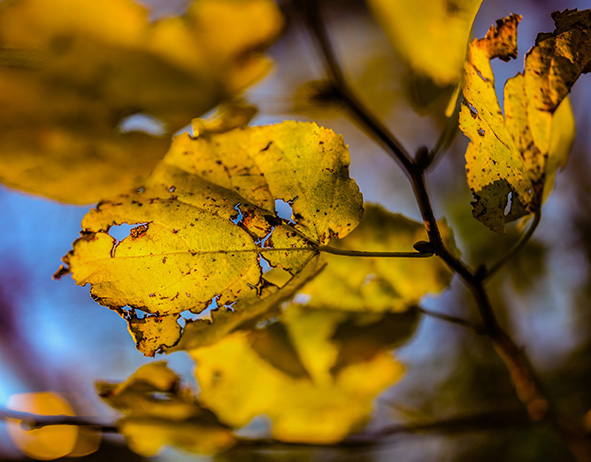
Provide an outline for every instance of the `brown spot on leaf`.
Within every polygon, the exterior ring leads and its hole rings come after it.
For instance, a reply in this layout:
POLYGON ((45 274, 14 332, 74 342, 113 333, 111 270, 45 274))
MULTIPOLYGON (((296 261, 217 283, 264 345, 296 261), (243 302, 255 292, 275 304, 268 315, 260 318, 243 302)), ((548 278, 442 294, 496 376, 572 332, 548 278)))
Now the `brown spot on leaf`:
POLYGON ((142 224, 130 230, 130 237, 134 240, 140 238, 145 235, 148 230, 149 226, 148 224, 142 224))

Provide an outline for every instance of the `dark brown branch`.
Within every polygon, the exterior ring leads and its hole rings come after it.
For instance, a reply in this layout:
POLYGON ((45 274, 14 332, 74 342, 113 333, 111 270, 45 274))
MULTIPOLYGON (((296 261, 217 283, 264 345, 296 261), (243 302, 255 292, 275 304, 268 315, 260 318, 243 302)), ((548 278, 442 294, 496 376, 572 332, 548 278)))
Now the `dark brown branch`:
POLYGON ((433 318, 453 324, 454 324, 471 329, 479 335, 486 335, 487 333, 483 326, 480 326, 462 318, 442 313, 437 312, 420 307, 416 308, 422 313, 433 318))

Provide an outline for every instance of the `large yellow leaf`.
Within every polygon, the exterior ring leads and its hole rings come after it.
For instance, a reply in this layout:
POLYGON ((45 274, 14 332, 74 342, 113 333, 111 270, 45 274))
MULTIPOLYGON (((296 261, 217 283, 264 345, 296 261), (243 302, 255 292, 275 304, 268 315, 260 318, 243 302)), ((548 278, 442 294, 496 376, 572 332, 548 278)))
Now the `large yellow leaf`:
POLYGON ((142 189, 101 203, 83 218, 82 237, 74 242, 73 249, 64 259, 77 283, 83 285, 90 283, 92 296, 100 303, 116 310, 130 322, 130 328, 141 350, 148 355, 176 344, 181 334, 177 321, 182 312, 200 313, 215 301, 221 309, 213 315, 213 325, 201 320, 187 330, 197 333, 205 328, 212 332, 190 343, 211 342, 246 320, 266 311, 313 276, 320 266, 317 247, 325 244, 334 236, 343 237, 357 225, 362 213, 362 198, 356 183, 348 177, 349 155, 341 137, 312 123, 285 122, 279 125, 239 128, 220 134, 205 132, 196 138, 183 134, 176 137, 170 150, 142 189), (293 220, 280 219, 274 211, 277 198, 293 204, 293 220), (120 243, 108 233, 111 226, 123 223, 136 225, 120 243), (263 261, 285 274, 284 280, 263 278, 263 261), (139 320, 136 309, 153 315, 139 320))
POLYGON ((144 365, 124 382, 118 384, 98 383, 97 387, 100 395, 108 404, 124 414, 117 424, 120 432, 126 439, 130 449, 148 458, 157 454, 167 445, 176 446, 188 451, 200 454, 210 454, 226 450, 235 444, 236 440, 229 428, 219 422, 213 414, 200 406, 189 389, 181 388, 179 377, 161 362, 144 365))
POLYGON ((70 203, 88 203, 138 187, 166 151, 169 135, 222 100, 240 91, 265 74, 270 62, 260 52, 278 35, 282 22, 277 6, 270 0, 195 0, 184 17, 170 17, 150 23, 145 8, 130 0, 9 0, 0 4, 0 149, 1 181, 10 186, 70 203), (161 136, 135 131, 123 132, 120 126, 127 116, 142 113, 157 118, 163 125, 161 136))
MULTIPOLYGON (((190 351, 197 363, 196 375, 200 388, 199 400, 217 415, 221 421, 235 427, 241 427, 260 414, 268 416, 272 424, 271 432, 274 438, 285 441, 321 444, 339 441, 362 426, 369 418, 372 401, 380 392, 400 379, 404 370, 388 350, 397 335, 391 332, 378 334, 379 319, 369 328, 367 322, 359 321, 360 314, 333 310, 312 310, 292 304, 281 316, 279 322, 259 330, 234 332, 215 345, 190 351), (358 330, 362 332, 364 323, 368 332, 352 335, 357 319, 358 330), (346 348, 350 340, 356 341, 354 349, 346 348)), ((413 330, 410 323, 406 329, 413 330)))
MULTIPOLYGON (((417 304, 425 295, 439 293, 449 285, 452 274, 438 258, 413 259, 403 258, 356 258, 333 255, 326 255, 327 265, 320 275, 301 290, 302 294, 310 296, 309 306, 314 307, 358 311, 401 311, 417 304)), ((380 206, 366 204, 363 218, 360 225, 344 239, 334 241, 331 246, 343 249, 373 251, 410 251, 418 240, 427 240, 427 235, 423 224, 411 220, 399 214, 392 214, 380 206)), ((451 236, 451 232, 442 222, 441 229, 451 236)))
POLYGON ((460 78, 462 66, 473 22, 482 0, 415 0, 411 1, 399 0, 367 0, 378 21, 382 24, 392 44, 404 59, 409 62, 413 70, 430 78, 439 85, 456 84, 460 78))
POLYGON ((472 42, 464 68, 464 92, 465 103, 460 114, 460 127, 471 141, 466 152, 466 166, 468 182, 475 196, 474 216, 495 232, 504 232, 505 223, 536 211, 541 205, 543 198, 547 195, 557 169, 566 163, 574 135, 574 122, 567 94, 580 74, 591 71, 591 11, 564 10, 553 14, 557 29, 551 34, 539 34, 535 45, 526 55, 524 72, 508 80, 504 90, 504 116, 497 99, 490 60, 496 57, 506 61, 517 56, 516 28, 521 16, 513 15, 498 21, 488 32, 485 38, 472 42), (511 198, 510 210, 505 212, 510 194, 511 198))

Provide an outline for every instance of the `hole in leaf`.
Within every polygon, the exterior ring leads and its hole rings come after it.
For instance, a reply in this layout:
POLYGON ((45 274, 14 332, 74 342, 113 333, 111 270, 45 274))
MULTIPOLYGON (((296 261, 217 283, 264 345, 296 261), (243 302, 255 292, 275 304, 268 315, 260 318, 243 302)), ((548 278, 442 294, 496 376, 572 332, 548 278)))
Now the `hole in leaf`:
POLYGON ((304 293, 299 293, 293 298, 292 302, 295 304, 303 305, 307 305, 310 301, 311 299, 311 295, 304 293))
POLYGON ((466 102, 467 105, 470 111, 471 115, 473 118, 477 118, 478 114, 478 112, 476 108, 469 102, 466 102))
POLYGON ((254 241, 256 242, 254 243, 262 248, 269 248, 272 246, 267 245, 267 242, 271 236, 275 228, 273 227, 269 233, 258 241, 254 241))
POLYGON ((211 301, 207 308, 202 312, 197 314, 189 310, 183 311, 177 321, 179 325, 180 325, 183 329, 188 322, 192 322, 196 320, 201 319, 211 320, 211 314, 210 316, 211 308, 211 301))
POLYGON ((365 286, 367 286, 373 280, 377 278, 376 274, 375 274, 371 273, 373 274, 368 274, 365 279, 362 285, 365 286))
POLYGON ((142 132, 150 135, 159 136, 163 135, 166 131, 164 123, 155 117, 145 114, 134 114, 123 119, 119 124, 119 131, 123 133, 132 132, 142 132))
POLYGON ((160 402, 170 401, 170 394, 165 392, 150 392, 148 396, 150 400, 160 402))
POLYGON ((295 223, 292 218, 293 216, 293 210, 291 205, 295 199, 287 202, 281 199, 275 199, 275 211, 277 216, 287 221, 291 224, 295 223))
POLYGON ((207 320, 212 321, 212 311, 216 311, 219 307, 217 303, 221 294, 219 294, 212 298, 205 309, 199 313, 195 313, 189 310, 186 310, 182 312, 178 322, 183 328, 187 322, 191 322, 197 320, 207 320))
POLYGON ((477 74, 484 82, 488 82, 489 80, 482 75, 478 68, 474 67, 475 70, 477 74))
POLYGON ((477 132, 480 136, 484 136, 485 135, 485 131, 481 128, 480 127, 477 131, 477 132))
POLYGON ((108 233, 115 239, 120 242, 129 236, 135 233, 139 235, 144 232, 148 229, 149 223, 139 223, 133 224, 123 223, 119 225, 114 225, 110 227, 108 233))
POLYGON ((120 242, 121 241, 130 235, 131 229, 135 227, 135 224, 130 224, 125 223, 118 225, 114 225, 109 228, 109 234, 115 239, 120 242))
POLYGON ((264 274, 272 270, 273 268, 270 264, 268 260, 267 260, 259 253, 257 257, 260 266, 264 274))
MULTIPOLYGON (((186 310, 181 313, 181 319, 185 320, 186 321, 193 321, 202 317, 203 312, 198 314, 196 314, 189 310, 186 310)), ((209 304, 208 307, 209 309, 209 304)))
POLYGON ((240 208, 241 203, 239 203, 235 205, 234 208, 237 212, 237 214, 236 216, 231 218, 231 221, 235 224, 241 224, 243 221, 244 216, 243 213, 240 208))
POLYGON ((127 306, 123 307, 122 307, 116 311, 124 318, 124 319, 129 320, 135 311, 127 306))
POLYGON ((149 314, 146 312, 136 308, 135 311, 135 312, 137 319, 143 319, 149 314))
POLYGON ((511 211, 512 207, 513 197, 513 192, 509 192, 508 196, 507 197, 507 204, 504 210, 504 215, 507 216, 508 216, 511 211))

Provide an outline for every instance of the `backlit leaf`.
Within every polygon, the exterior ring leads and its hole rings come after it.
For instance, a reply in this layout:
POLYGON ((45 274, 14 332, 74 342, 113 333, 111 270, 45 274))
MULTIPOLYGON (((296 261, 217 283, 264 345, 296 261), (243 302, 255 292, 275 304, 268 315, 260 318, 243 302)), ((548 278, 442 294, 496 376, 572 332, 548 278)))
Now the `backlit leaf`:
MULTIPOLYGON (((418 304, 424 295, 440 293, 450 284, 452 274, 438 258, 413 259, 401 258, 356 258, 333 255, 326 255, 327 266, 316 278, 302 289, 301 294, 311 296, 307 306, 356 311, 402 311, 411 306, 418 304)), ((366 204, 363 218, 360 225, 350 234, 342 240, 335 240, 331 245, 337 248, 372 251, 412 251, 413 244, 419 241, 428 239, 423 224, 411 220, 399 214, 392 214, 379 206, 366 204)), ((441 222, 440 227, 443 233, 451 235, 451 231, 441 222)))
POLYGON ((401 55, 410 65, 415 72, 425 75, 441 86, 453 84, 459 80, 466 49, 470 36, 471 27, 482 0, 416 0, 412 1, 396 0, 367 0, 377 20, 381 23, 389 37, 392 44, 401 55))
POLYGON ((373 337, 374 345, 356 353, 346 347, 351 335, 350 329, 356 324, 352 319, 363 315, 333 310, 312 310, 292 304, 280 317, 277 323, 255 332, 241 331, 234 332, 215 345, 194 350, 190 353, 197 363, 196 375, 200 388, 200 400, 218 416, 223 423, 239 428, 258 415, 266 415, 272 422, 272 437, 285 441, 321 444, 339 441, 362 426, 369 418, 372 401, 380 392, 400 379, 404 370, 388 350, 397 334, 386 335, 387 340, 368 327, 365 339, 373 337), (344 336, 341 330, 342 325, 349 329, 344 336))
POLYGON ((184 17, 169 17, 150 23, 147 10, 131 0, 9 0, 0 4, 0 124, 2 132, 0 139, 0 181, 10 186, 63 201, 82 204, 127 191, 140 185, 166 151, 170 135, 223 100, 240 91, 265 74, 271 63, 260 53, 280 32, 282 21, 278 8, 272 0, 198 0, 193 2, 184 17), (155 118, 155 134, 145 133, 126 126, 128 116, 141 114, 155 118))
POLYGON ((97 387, 100 395, 108 404, 124 414, 117 424, 120 431, 133 451, 147 457, 158 454, 165 445, 172 445, 197 454, 211 454, 225 450, 234 445, 236 441, 229 428, 221 424, 213 414, 200 406, 189 389, 181 388, 178 376, 161 361, 143 366, 124 382, 119 384, 98 383, 97 387))
POLYGON ((516 28, 521 16, 513 15, 498 21, 484 38, 471 43, 464 69, 464 92, 465 103, 460 114, 460 128, 471 140, 466 153, 466 166, 468 181, 476 199, 474 203, 474 216, 495 232, 504 232, 505 223, 536 211, 551 187, 556 170, 566 163, 574 135, 574 122, 567 95, 577 78, 583 73, 591 70, 591 11, 564 10, 553 14, 557 29, 551 34, 539 34, 535 45, 525 56, 525 71, 508 80, 504 90, 504 117, 496 96, 490 60, 496 57, 506 61, 517 56, 516 28), (506 212, 509 196, 512 203, 506 212))
POLYGON ((176 137, 166 157, 143 187, 135 193, 123 195, 101 203, 83 218, 82 237, 74 242, 73 249, 64 259, 78 285, 91 284, 91 294, 100 303, 117 311, 128 320, 139 347, 147 355, 174 345, 182 333, 175 322, 186 309, 194 315, 217 305, 218 311, 210 314, 213 322, 196 320, 186 327, 196 335, 204 329, 212 332, 202 334, 203 340, 191 338, 191 346, 214 341, 241 323, 265 312, 296 290, 320 269, 317 246, 326 244, 333 236, 343 237, 357 225, 362 213, 362 199, 357 186, 348 176, 349 155, 341 137, 312 123, 285 122, 278 125, 239 128, 222 134, 206 133, 196 138, 183 134, 176 137), (109 234, 110 227, 123 223, 133 225, 129 236, 119 242, 109 234), (278 198, 290 203, 293 211, 292 220, 281 219, 275 212, 275 202, 278 198), (288 278, 264 278, 265 266, 280 269, 288 278), (150 314, 142 320, 136 310, 150 314))

